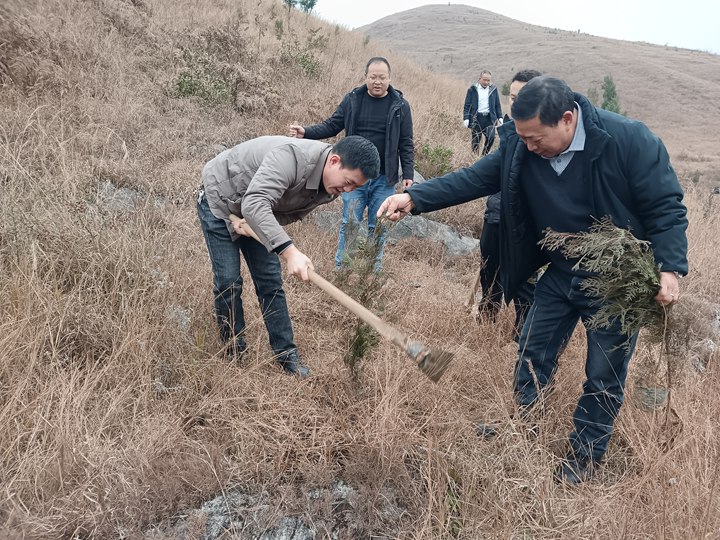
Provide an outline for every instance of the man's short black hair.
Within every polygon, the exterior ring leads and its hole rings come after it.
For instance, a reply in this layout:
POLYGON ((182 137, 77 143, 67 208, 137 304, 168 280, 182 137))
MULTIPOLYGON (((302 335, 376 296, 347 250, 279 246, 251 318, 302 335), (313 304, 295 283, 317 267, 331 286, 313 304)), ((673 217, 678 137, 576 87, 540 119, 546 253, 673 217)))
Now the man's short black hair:
POLYGON ((341 160, 343 168, 350 169, 360 169, 367 181, 377 178, 380 172, 380 159, 378 151, 374 144, 364 137, 358 136, 347 136, 335 144, 331 151, 339 156, 341 160))
POLYGON ((511 110, 513 118, 517 121, 528 120, 538 116, 541 123, 550 126, 556 126, 565 112, 574 110, 576 106, 573 92, 563 80, 547 76, 540 76, 532 79, 520 90, 511 110))
POLYGON ((542 76, 542 73, 536 70, 528 69, 524 69, 526 70, 521 70, 516 73, 512 78, 511 82, 522 82, 526 83, 536 77, 542 76))
POLYGON ((365 75, 367 76, 369 69, 370 65, 374 64, 375 63, 383 63, 387 65, 389 75, 391 72, 391 68, 389 63, 387 59, 383 57, 379 56, 375 57, 372 57, 367 63, 365 69, 365 75))

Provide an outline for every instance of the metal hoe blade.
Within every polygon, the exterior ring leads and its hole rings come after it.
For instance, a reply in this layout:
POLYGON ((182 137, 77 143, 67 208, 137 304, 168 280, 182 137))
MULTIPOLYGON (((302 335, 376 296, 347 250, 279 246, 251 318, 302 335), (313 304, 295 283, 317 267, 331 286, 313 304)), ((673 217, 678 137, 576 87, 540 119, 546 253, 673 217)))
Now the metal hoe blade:
POLYGON ((425 348, 423 344, 416 341, 407 343, 406 352, 407 354, 418 362, 418 366, 424 374, 434 382, 437 383, 447 369, 455 353, 436 348, 425 348))

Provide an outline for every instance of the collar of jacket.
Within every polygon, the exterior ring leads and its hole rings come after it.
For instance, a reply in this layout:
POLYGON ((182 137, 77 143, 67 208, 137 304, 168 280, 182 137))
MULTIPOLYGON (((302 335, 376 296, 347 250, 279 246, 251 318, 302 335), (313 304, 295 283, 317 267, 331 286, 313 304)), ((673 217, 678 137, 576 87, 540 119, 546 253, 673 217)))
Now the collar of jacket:
POLYGON ((305 185, 305 189, 317 191, 320 189, 324 167, 331 151, 333 147, 329 146, 321 154, 314 168, 308 177, 305 185))
MULTIPOLYGON (((497 88, 492 82, 488 87, 489 89, 488 96, 498 89, 497 88)), ((478 92, 478 84, 480 83, 474 82, 471 86, 472 89, 476 92, 478 92)))
MULTIPOLYGON (((404 100, 403 94, 401 91, 395 88, 391 84, 388 87, 388 93, 393 97, 393 102, 400 101, 404 100)), ((362 95, 362 93, 368 93, 368 89, 366 84, 363 85, 352 90, 352 92, 356 97, 362 95)))
POLYGON ((575 93, 574 98, 582 110, 584 126, 586 134, 585 150, 590 161, 598 158, 606 145, 613 137, 603 129, 596 107, 593 106, 585 96, 575 93))

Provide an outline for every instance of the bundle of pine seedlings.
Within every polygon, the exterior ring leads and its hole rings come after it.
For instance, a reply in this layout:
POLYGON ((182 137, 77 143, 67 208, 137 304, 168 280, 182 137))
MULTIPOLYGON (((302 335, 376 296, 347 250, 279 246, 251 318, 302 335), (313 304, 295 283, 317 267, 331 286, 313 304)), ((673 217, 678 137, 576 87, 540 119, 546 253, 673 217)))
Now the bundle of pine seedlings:
POLYGON ((544 239, 539 242, 542 247, 552 250, 559 249, 566 258, 578 261, 573 268, 587 271, 590 275, 581 282, 581 287, 589 296, 597 298, 599 309, 589 322, 589 329, 607 328, 618 321, 623 332, 629 336, 644 329, 644 335, 652 343, 660 343, 660 355, 651 355, 642 359, 637 368, 637 389, 644 394, 640 399, 642 404, 651 408, 664 402, 673 379, 673 375, 679 371, 682 357, 677 346, 682 338, 681 330, 683 321, 674 320, 672 307, 662 307, 655 299, 660 287, 660 269, 655 261, 650 243, 636 238, 629 230, 617 227, 608 215, 593 224, 588 231, 573 233, 564 233, 546 229, 544 239), (667 389, 658 388, 664 379, 667 389))
POLYGON ((636 239, 629 230, 616 227, 609 216, 605 216, 590 227, 589 231, 574 233, 564 233, 546 229, 544 239, 539 242, 544 249, 560 250, 567 259, 578 259, 574 267, 592 274, 581 282, 581 288, 590 296, 597 298, 600 308, 589 324, 591 328, 607 328, 619 320, 622 331, 629 336, 644 328, 650 330, 654 337, 661 338, 664 333, 668 311, 656 302, 655 298, 660 288, 660 269, 655 262, 649 242, 636 239))

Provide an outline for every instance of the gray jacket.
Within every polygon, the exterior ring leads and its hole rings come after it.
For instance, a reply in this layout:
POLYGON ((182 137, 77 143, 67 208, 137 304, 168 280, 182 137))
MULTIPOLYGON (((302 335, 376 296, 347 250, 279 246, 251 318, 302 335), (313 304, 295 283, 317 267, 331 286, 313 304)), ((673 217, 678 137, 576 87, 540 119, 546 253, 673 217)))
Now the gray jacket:
POLYGON ((228 218, 231 213, 245 218, 269 252, 291 240, 282 226, 302 219, 318 206, 332 201, 337 197, 327 194, 322 186, 322 172, 332 145, 318 141, 277 136, 264 136, 242 143, 222 152, 206 164, 202 172, 202 180, 208 205, 214 216, 228 222, 228 229, 234 241, 238 237, 232 229, 228 218))

